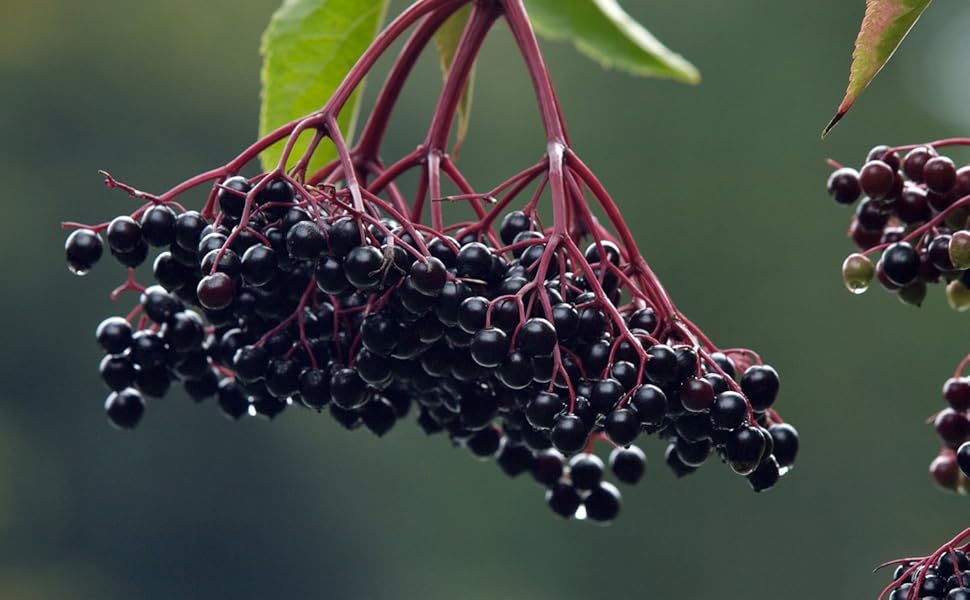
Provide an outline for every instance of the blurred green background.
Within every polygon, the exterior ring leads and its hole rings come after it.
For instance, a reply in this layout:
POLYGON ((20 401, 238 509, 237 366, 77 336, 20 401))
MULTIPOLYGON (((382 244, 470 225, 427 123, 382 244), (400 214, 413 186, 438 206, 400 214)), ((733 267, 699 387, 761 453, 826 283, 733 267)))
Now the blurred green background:
MULTIPOLYGON (((879 292, 856 298, 842 289, 838 265, 851 248, 843 236, 849 214, 826 199, 826 156, 857 165, 872 144, 922 141, 965 132, 970 123, 966 61, 970 8, 961 2, 937 2, 845 122, 823 144, 817 135, 841 97, 863 1, 806 2, 625 0, 626 8, 703 71, 699 88, 605 72, 564 44, 544 44, 576 147, 618 198, 646 256, 682 308, 722 345, 754 347, 783 374, 780 410, 802 433, 803 451, 796 470, 768 495, 753 495, 744 481, 715 464, 680 482, 662 467, 661 444, 645 442, 653 466, 642 485, 624 491, 624 515, 609 529, 554 520, 531 481, 507 481, 495 466, 478 463, 440 438, 428 440, 409 423, 377 443, 368 432, 346 433, 328 418, 290 411, 274 422, 228 423, 212 404, 194 407, 180 392, 152 404, 138 432, 123 434, 105 424, 93 331, 100 318, 128 309, 110 306, 105 293, 123 274, 109 261, 83 280, 70 275, 63 264, 61 219, 98 222, 126 210, 127 199, 100 186, 99 168, 153 192, 226 160, 254 138, 258 105, 259 35, 279 1, 3 0, 0 10, 0 170, 6 230, 0 238, 3 266, 0 443, 0 599, 377 598, 555 600, 596 597, 873 598, 889 576, 869 572, 881 560, 930 551, 966 524, 966 500, 934 491, 925 471, 938 446, 924 418, 941 407, 940 385, 967 348, 965 334, 936 288, 920 311, 879 292)), ((530 89, 505 30, 498 30, 480 67, 470 141, 459 160, 475 184, 493 184, 540 155, 542 142, 530 89)), ((408 152, 419 141, 441 80, 430 58, 408 90, 388 153, 408 152)))

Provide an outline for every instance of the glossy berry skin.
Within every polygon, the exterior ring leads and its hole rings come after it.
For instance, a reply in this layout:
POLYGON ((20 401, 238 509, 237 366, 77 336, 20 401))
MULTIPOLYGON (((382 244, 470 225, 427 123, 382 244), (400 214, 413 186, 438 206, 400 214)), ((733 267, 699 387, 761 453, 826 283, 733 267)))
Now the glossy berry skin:
POLYGON ((252 188, 250 182, 244 176, 235 176, 227 179, 223 182, 220 189, 217 193, 217 199, 220 207, 223 212, 231 217, 238 218, 242 215, 245 207, 246 195, 252 188))
POLYGON ((126 430, 135 428, 139 423, 144 413, 145 405, 142 395, 136 390, 132 388, 125 389, 111 393, 105 401, 105 410, 109 420, 116 428, 126 430))
POLYGON ((299 260, 314 260, 320 257, 326 247, 326 241, 318 226, 310 221, 300 221, 290 228, 286 236, 287 251, 292 258, 299 260))
POLYGON ((620 446, 625 446, 633 442, 640 433, 640 424, 638 416, 634 410, 623 408, 619 408, 609 413, 606 418, 604 425, 604 430, 611 441, 620 446))
POLYGON ((958 411, 965 411, 970 410, 970 378, 966 377, 962 377, 958 378, 954 377, 947 380, 944 385, 943 390, 943 396, 949 406, 958 411))
POLYGON ((956 455, 957 465, 964 476, 970 478, 970 442, 965 442, 959 446, 956 455))
POLYGON ((226 417, 232 420, 237 420, 247 413, 249 406, 249 402, 244 392, 237 382, 231 379, 223 379, 219 384, 217 392, 217 402, 221 410, 226 417))
POLYGON ((241 263, 241 275, 244 281, 255 286, 260 286, 270 282, 275 276, 278 265, 275 250, 263 244, 255 244, 247 249, 242 256, 241 263))
POLYGON ((515 338, 517 347, 532 356, 542 356, 551 354, 557 343, 556 332, 552 324, 548 320, 540 318, 532 318, 523 323, 515 338))
POLYGON ((630 446, 626 448, 617 447, 613 449, 610 455, 609 462, 610 468, 617 480, 626 484, 633 485, 639 482, 645 474, 647 461, 646 456, 641 449, 636 446, 630 446))
POLYGON ((465 245, 461 248, 457 256, 456 263, 457 275, 462 278, 477 280, 483 281, 487 279, 492 267, 492 253, 485 245, 479 242, 474 242, 465 245))
POLYGON ((184 309, 183 303, 170 294, 162 286, 152 286, 145 289, 140 298, 141 304, 146 315, 156 323, 162 324, 168 321, 177 313, 184 309))
POLYGON ((945 445, 952 449, 956 449, 970 437, 970 421, 965 415, 950 408, 946 408, 938 413, 933 424, 936 431, 945 445))
POLYGON ((176 215, 169 206, 157 205, 151 207, 145 211, 141 218, 141 231, 145 240, 150 246, 157 247, 167 246, 175 241, 175 233, 176 215))
POLYGON ((556 450, 552 449, 547 449, 537 453, 531 467, 531 472, 534 480, 538 483, 547 487, 551 487, 558 483, 564 471, 564 458, 562 454, 556 450))
POLYGON ((358 246, 349 252, 344 262, 344 271, 348 281, 359 290, 370 290, 379 286, 382 279, 383 256, 377 248, 369 246, 358 246))
POLYGON ((741 426, 745 421, 748 413, 747 406, 744 396, 736 392, 730 391, 719 393, 711 410, 711 417, 715 427, 718 429, 728 431, 734 430, 741 426))
POLYGON ((365 384, 353 369, 343 368, 335 371, 332 375, 330 385, 332 401, 337 407, 347 410, 353 410, 361 407, 366 401, 367 397, 365 384))
POLYGON ((871 198, 880 199, 888 195, 892 190, 895 184, 895 172, 891 167, 881 160, 872 160, 864 165, 859 174, 859 182, 862 192, 871 198))
POLYGON ((230 276, 224 273, 217 272, 206 276, 201 279, 197 287, 196 293, 201 304, 206 308, 216 310, 227 307, 232 302, 235 292, 235 287, 230 276))
POLYGON ((119 391, 132 386, 134 384, 136 373, 135 367, 127 357, 119 356, 106 355, 99 364, 99 371, 102 381, 112 390, 119 391))
POLYGON ((924 165, 922 175, 924 181, 928 189, 939 194, 944 194, 950 191, 956 182, 956 168, 952 160, 947 157, 941 156, 929 158, 924 165))
POLYGON ((680 397, 681 401, 686 409, 693 412, 702 412, 710 410, 714 403, 715 398, 714 389, 710 382, 705 379, 695 378, 691 377, 681 386, 680 397))
POLYGON ((621 504, 621 497, 619 491, 611 484, 607 482, 602 482, 582 501, 586 509, 587 518, 595 522, 605 524, 613 521, 617 516, 620 510, 621 504))
POLYGON ((568 464, 569 468, 569 477, 573 486, 582 491, 588 491, 594 489, 599 485, 603 478, 604 466, 603 461, 597 456, 593 454, 581 453, 571 458, 568 464))
POLYGON ((766 411, 776 400, 780 385, 778 374, 773 368, 767 365, 755 365, 748 368, 742 376, 740 384, 742 391, 755 411, 766 411))
POLYGON ((551 510, 557 515, 564 518, 570 518, 575 514, 582 502, 579 492, 571 485, 562 483, 558 483, 546 492, 546 501, 551 510))
POLYGON ((846 167, 835 170, 829 177, 827 184, 827 188, 834 201, 839 204, 849 205, 855 202, 859 198, 861 191, 858 172, 854 169, 846 167))
POLYGON ((575 453, 582 449, 585 445, 590 431, 588 425, 583 422, 580 418, 574 415, 562 415, 557 419, 552 428, 550 434, 553 445, 560 451, 567 455, 575 453))
POLYGON ((498 328, 492 327, 477 331, 473 336, 470 347, 471 356, 476 363, 485 368, 494 368, 499 366, 507 356, 510 342, 505 332, 498 328))
POLYGON ((126 350, 130 345, 132 338, 132 330, 130 325, 124 318, 118 317, 111 317, 102 321, 98 326, 96 332, 96 338, 100 346, 109 354, 119 354, 126 350))
POLYGON ((794 427, 786 423, 774 425, 769 428, 769 432, 771 436, 773 445, 773 453, 779 466, 783 468, 792 466, 796 459, 799 447, 799 440, 797 432, 794 427))
POLYGON ((447 270, 444 264, 437 258, 431 256, 416 261, 410 266, 409 274, 412 280, 414 288, 421 293, 430 296, 436 296, 441 292, 447 282, 447 270))
POLYGON ((565 403, 558 395, 548 392, 540 392, 527 404, 525 414, 529 424, 538 429, 550 429, 556 422, 557 417, 566 407, 565 403))
POLYGON ((886 277, 895 285, 903 287, 913 282, 919 274, 920 264, 920 255, 908 242, 896 242, 885 249, 880 262, 886 277))
POLYGON ((70 234, 65 243, 66 261, 71 271, 79 275, 86 274, 101 258, 103 254, 103 244, 99 235, 90 229, 77 229, 70 234))
POLYGON ((753 472, 747 476, 748 481, 754 491, 759 493, 770 490, 778 481, 780 477, 779 466, 775 458, 771 456, 763 460, 753 472))
POLYGON ((731 468, 740 475, 747 475, 754 471, 761 461, 765 447, 765 439, 757 429, 750 427, 745 427, 732 433, 728 436, 725 448, 725 456, 731 468))
POLYGON ((192 211, 188 211, 177 215, 175 227, 175 240, 179 247, 193 252, 197 251, 202 232, 208 224, 198 212, 192 211))
POLYGON ((516 477, 530 470, 533 464, 534 459, 533 454, 529 449, 524 446, 505 443, 500 450, 496 462, 505 474, 510 477, 516 477))
POLYGON ((135 220, 130 217, 124 216, 118 216, 109 223, 106 233, 107 242, 113 251, 120 253, 126 253, 134 251, 139 245, 144 242, 140 226, 135 220))
POLYGON ((636 411, 641 423, 648 424, 656 424, 660 423, 666 413, 667 405, 667 399, 665 394, 661 388, 651 384, 638 387, 631 396, 630 404, 636 411))
POLYGON ((676 379, 678 372, 677 356, 673 349, 666 345, 662 344, 658 344, 647 350, 648 358, 645 368, 645 372, 648 378, 654 383, 660 385, 670 383, 676 379))

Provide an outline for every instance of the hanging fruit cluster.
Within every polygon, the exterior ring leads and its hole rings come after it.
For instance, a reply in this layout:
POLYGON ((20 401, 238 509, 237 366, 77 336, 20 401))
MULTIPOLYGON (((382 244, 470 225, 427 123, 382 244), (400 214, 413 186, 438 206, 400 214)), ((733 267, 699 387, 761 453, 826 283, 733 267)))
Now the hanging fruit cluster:
POLYGON ((634 443, 645 432, 670 441, 664 461, 679 476, 693 472, 714 454, 759 491, 770 489, 793 464, 798 450, 798 433, 772 409, 779 390, 778 374, 749 349, 719 349, 677 309, 638 250, 616 204, 591 171, 570 148, 559 106, 521 0, 475 2, 424 141, 412 152, 390 164, 380 154, 388 120, 411 69, 436 30, 466 1, 421 0, 405 11, 373 42, 323 109, 278 129, 225 165, 192 178, 157 196, 139 191, 106 175, 106 182, 142 202, 134 212, 94 226, 68 222, 67 262, 77 274, 86 273, 107 249, 128 271, 128 280, 112 294, 140 293, 140 303, 125 317, 109 317, 96 330, 104 355, 99 372, 111 391, 104 406, 112 424, 129 429, 141 422, 147 399, 163 396, 178 381, 197 402, 213 397, 227 417, 274 417, 284 410, 326 411, 348 430, 362 426, 380 437, 410 412, 426 434, 443 433, 481 459, 493 458, 510 477, 528 473, 545 488, 548 505, 558 515, 608 523, 620 512, 620 493, 603 476, 608 467, 594 452, 609 446, 609 469, 619 483, 634 484, 645 474, 646 456, 634 443), (508 24, 534 83, 547 140, 543 159, 486 190, 474 190, 445 149, 469 73, 487 33, 500 17, 508 24), (353 90, 391 44, 413 25, 413 32, 400 53, 354 148, 348 146, 335 120, 353 90), (243 174, 263 150, 278 142, 286 146, 275 170, 243 174), (465 202, 475 214, 474 221, 446 222, 442 202, 465 202), (313 173, 309 168, 314 153, 325 143, 336 147, 338 159, 313 173), (198 212, 179 203, 188 190, 208 185, 208 200, 198 212), (152 286, 138 284, 136 270, 152 253, 152 286), (294 155, 295 142, 304 133, 313 137, 306 152, 294 155), (421 172, 415 189, 407 189, 402 176, 414 170, 421 172), (553 222, 543 224, 538 207, 550 202, 553 222), (592 203, 602 209, 606 224, 593 217, 592 203))

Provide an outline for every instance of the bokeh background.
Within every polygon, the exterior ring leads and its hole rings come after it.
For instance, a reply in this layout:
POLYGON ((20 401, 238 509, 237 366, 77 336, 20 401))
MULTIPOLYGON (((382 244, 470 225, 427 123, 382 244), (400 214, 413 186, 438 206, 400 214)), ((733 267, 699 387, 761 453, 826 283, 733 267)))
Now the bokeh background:
MULTIPOLYGON (((875 142, 899 144, 964 133, 970 125, 967 55, 970 8, 959 2, 937 2, 848 118, 823 144, 817 135, 840 98, 863 1, 804 2, 625 0, 627 9, 699 66, 705 80, 696 88, 604 71, 563 44, 544 44, 576 146, 613 192, 648 258, 682 308, 722 345, 754 347, 780 370, 784 383, 780 409, 802 434, 803 452, 796 470, 769 494, 753 495, 744 481, 715 464, 679 482, 662 466, 660 443, 645 443, 653 466, 642 485, 624 491, 624 514, 612 528, 557 521, 543 504, 541 490, 526 480, 508 482, 495 466, 477 462, 439 437, 429 441, 413 426, 399 426, 379 443, 367 432, 346 433, 328 418, 290 411, 273 422, 229 423, 212 404, 194 407, 180 392, 153 404, 136 434, 118 433, 104 421, 93 326, 115 311, 104 295, 122 274, 110 261, 82 280, 69 274, 63 264, 61 219, 98 222, 126 210, 126 196, 101 187, 99 167, 154 192, 227 159, 254 137, 258 104, 259 35, 279 1, 4 0, 0 5, 0 174, 2 201, 0 328, 0 599, 334 598, 515 599, 537 600, 598 597, 873 598, 888 577, 869 573, 883 559, 929 551, 967 524, 967 500, 934 491, 925 470, 938 445, 923 420, 940 407, 939 386, 966 350, 966 330, 936 288, 919 311, 877 291, 857 299, 844 291, 839 278, 848 214, 825 197, 826 156, 856 165, 875 142)), ((530 90, 504 29, 484 51, 469 142, 460 159, 474 183, 491 184, 538 156, 543 146, 530 90)), ((441 80, 430 58, 411 85, 389 147, 394 155, 414 148, 441 80)))

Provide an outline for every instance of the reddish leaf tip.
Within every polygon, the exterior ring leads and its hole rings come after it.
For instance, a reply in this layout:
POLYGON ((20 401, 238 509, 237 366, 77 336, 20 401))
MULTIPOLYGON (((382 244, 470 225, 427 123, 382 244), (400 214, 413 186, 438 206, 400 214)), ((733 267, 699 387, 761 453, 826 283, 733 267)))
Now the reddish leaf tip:
POLYGON ((848 110, 839 110, 830 121, 823 130, 821 134, 821 138, 824 139, 828 134, 838 123, 846 114, 848 110))

